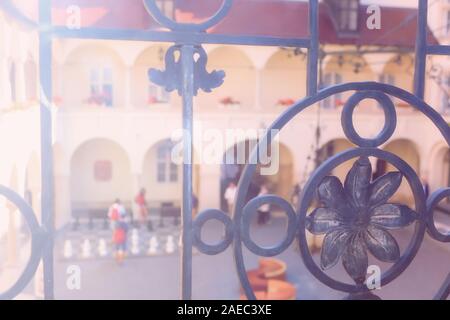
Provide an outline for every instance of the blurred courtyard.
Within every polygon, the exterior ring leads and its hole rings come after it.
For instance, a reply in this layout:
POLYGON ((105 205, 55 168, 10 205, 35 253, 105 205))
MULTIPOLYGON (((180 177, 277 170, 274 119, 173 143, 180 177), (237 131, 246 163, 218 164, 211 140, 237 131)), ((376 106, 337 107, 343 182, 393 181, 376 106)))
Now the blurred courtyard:
MULTIPOLYGON (((430 50, 450 45, 450 1, 428 1, 428 25, 419 30, 417 0, 388 1, 328 0, 317 1, 317 49, 320 53, 312 67, 313 32, 309 17, 312 8, 307 1, 269 0, 261 1, 237 0, 224 21, 200 34, 213 39, 244 37, 253 44, 204 41, 192 58, 194 78, 212 77, 193 100, 192 146, 192 171, 187 175, 181 155, 183 150, 183 98, 171 87, 158 83, 177 62, 179 43, 116 38, 55 37, 47 48, 49 60, 43 64, 41 34, 38 0, 0 0, 0 148, 2 155, 0 186, 20 199, 40 226, 55 230, 53 251, 54 289, 56 299, 179 299, 181 290, 181 217, 187 198, 183 198, 183 186, 191 183, 193 231, 198 214, 212 208, 226 218, 236 205, 237 189, 254 148, 271 125, 284 114, 286 124, 273 142, 264 164, 260 153, 243 202, 269 195, 286 204, 295 216, 302 203, 301 195, 319 167, 350 149, 367 152, 367 144, 356 143, 350 127, 380 154, 396 156, 405 162, 401 167, 375 155, 361 157, 364 187, 372 193, 376 180, 390 175, 384 199, 372 202, 367 193, 363 207, 358 204, 358 188, 349 186, 339 204, 354 211, 372 214, 380 206, 393 204, 378 219, 395 220, 380 227, 384 241, 392 232, 401 252, 380 252, 362 243, 364 254, 370 251, 369 263, 387 271, 394 261, 401 258, 414 232, 407 217, 423 192, 428 200, 450 185, 450 152, 447 126, 450 122, 450 57, 441 54, 417 57, 417 36, 422 31, 430 50), (351 88, 316 101, 288 120, 304 99, 351 82, 351 88), (366 89, 370 95, 357 103, 345 122, 345 112, 362 82, 379 90, 366 89), (380 28, 370 29, 365 19, 372 5, 378 6, 383 23, 380 28), (80 289, 72 288, 68 283, 74 268, 80 271, 80 289), (405 99, 411 92, 428 105, 423 109, 405 99), (419 65, 426 60, 423 78, 417 76, 419 65), (373 98, 373 91, 383 95, 384 101, 373 98), (404 173, 409 170, 415 181, 415 186, 404 173), (276 45, 258 44, 276 38, 276 45), (424 88, 420 94, 416 91, 419 79, 424 88), (260 19, 250 19, 256 11, 260 19), (125 262, 117 264, 126 252, 125 262)), ((142 0, 59 0, 46 2, 50 24, 63 33, 71 31, 67 21, 78 23, 88 37, 121 29, 136 35, 166 33, 156 18, 150 14, 142 0)), ((427 235, 411 265, 394 281, 374 293, 385 299, 432 299, 449 274, 450 246, 427 235)), ((281 299, 340 299, 347 296, 320 282, 304 264, 296 241, 277 257, 283 272, 268 280, 260 258, 242 246, 247 271, 263 278, 260 293, 270 295, 269 282, 289 285, 290 293, 281 299)), ((31 252, 31 234, 23 215, 3 191, 0 197, 0 293, 11 287, 21 276, 31 252)), ((240 299, 242 295, 231 244, 224 252, 210 257, 193 248, 192 269, 192 299, 240 299)), ((154 0, 162 14, 180 23, 202 22, 220 8, 221 0, 207 0, 208 5, 200 5, 198 0, 154 0)), ((286 219, 270 204, 254 208, 273 215, 268 224, 251 221, 251 238, 261 246, 270 247, 284 239, 286 219)), ((17 299, 44 299, 43 257, 50 257, 50 251, 40 257, 36 273, 17 299)), ((445 236, 450 234, 450 200, 444 197, 436 207, 435 225, 445 236)), ((326 174, 343 184, 357 161, 356 156, 328 170, 326 174)), ((208 244, 218 242, 225 231, 215 220, 206 222, 201 236, 208 244)), ((347 269, 338 263, 324 273, 349 284, 354 283, 347 269)), ((322 236, 307 235, 315 263, 321 267, 322 236)), ((335 209, 323 224, 343 226, 335 209)), ((320 196, 308 203, 309 210, 323 200, 320 196)), ((313 214, 308 210, 309 228, 313 214)))

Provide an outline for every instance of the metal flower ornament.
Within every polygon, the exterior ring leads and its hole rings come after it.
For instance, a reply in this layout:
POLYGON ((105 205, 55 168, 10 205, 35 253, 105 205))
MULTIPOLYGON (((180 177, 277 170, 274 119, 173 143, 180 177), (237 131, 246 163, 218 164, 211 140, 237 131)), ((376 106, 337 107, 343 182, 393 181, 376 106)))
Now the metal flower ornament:
POLYGON ((329 176, 323 179, 317 190, 319 200, 323 206, 315 209, 307 218, 307 230, 316 235, 325 235, 322 247, 320 265, 323 270, 329 269, 337 264, 340 258, 347 273, 358 283, 364 283, 368 266, 368 251, 380 261, 394 263, 400 258, 400 251, 397 241, 387 230, 400 229, 410 225, 419 215, 407 206, 388 202, 400 186, 403 176, 401 172, 390 172, 372 181, 372 168, 368 157, 361 157, 355 163, 347 175, 344 184, 335 176, 329 176))

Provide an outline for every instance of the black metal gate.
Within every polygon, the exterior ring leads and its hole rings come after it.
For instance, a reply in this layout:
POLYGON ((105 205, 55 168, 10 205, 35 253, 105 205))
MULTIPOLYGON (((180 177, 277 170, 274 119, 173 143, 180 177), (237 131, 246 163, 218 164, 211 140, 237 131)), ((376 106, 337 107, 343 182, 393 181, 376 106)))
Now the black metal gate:
MULTIPOLYGON (((32 254, 27 266, 14 286, 0 295, 4 299, 13 298, 21 292, 35 274, 39 262, 43 260, 45 299, 53 299, 53 231, 52 138, 50 103, 52 95, 51 54, 52 38, 63 38, 125 40, 175 43, 166 54, 166 71, 152 70, 149 75, 152 81, 170 91, 177 90, 183 101, 183 130, 189 133, 183 137, 184 148, 182 226, 182 299, 190 299, 192 287, 192 247, 208 255, 217 255, 233 244, 237 274, 248 298, 256 298, 246 274, 242 252, 243 245, 257 255, 267 257, 274 256, 284 251, 297 239, 305 265, 316 278, 331 288, 350 293, 351 298, 375 298, 364 283, 368 251, 380 260, 393 263, 391 267, 381 276, 381 286, 395 280, 412 262, 427 232, 435 239, 442 242, 450 242, 450 235, 440 233, 434 225, 433 212, 439 201, 450 196, 450 189, 440 189, 426 199, 421 183, 413 169, 399 157, 377 147, 390 139, 396 128, 397 114, 390 97, 395 97, 409 104, 430 119, 450 146, 450 128, 441 116, 431 107, 424 102, 426 59, 428 55, 450 55, 450 46, 427 45, 427 0, 419 0, 418 29, 416 47, 414 94, 390 85, 371 82, 347 83, 318 91, 318 70, 319 48, 318 25, 318 0, 309 0, 309 37, 301 39, 289 39, 259 36, 240 36, 208 34, 207 30, 225 18, 233 4, 233 0, 225 0, 217 13, 206 21, 198 24, 177 23, 165 16, 159 9, 154 0, 144 0, 146 7, 155 20, 171 31, 153 31, 111 30, 88 28, 73 30, 63 27, 51 26, 51 0, 40 0, 38 25, 16 12, 17 18, 39 29, 40 82, 42 89, 40 98, 42 171, 42 223, 38 222, 30 206, 16 192, 1 186, 0 193, 16 205, 26 219, 32 234, 32 254), (193 98, 200 89, 208 92, 222 84, 224 76, 222 72, 207 73, 207 56, 202 44, 226 44, 302 48, 308 51, 307 84, 307 96, 290 107, 267 129, 267 133, 258 143, 260 148, 271 143, 275 137, 270 133, 280 131, 293 118, 307 108, 331 96, 348 91, 356 91, 343 107, 341 119, 345 136, 357 146, 328 159, 313 173, 303 191, 299 207, 294 209, 286 200, 274 195, 259 196, 247 203, 244 199, 258 160, 256 147, 239 181, 236 203, 232 219, 218 209, 205 210, 192 221, 193 140, 193 98), (263 204, 274 204, 287 214, 288 226, 284 241, 273 247, 261 247, 252 240, 249 233, 250 217, 263 204), (385 115, 385 126, 376 138, 364 139, 356 132, 352 118, 354 107, 363 99, 374 99, 380 103, 385 115), (203 242, 200 235, 203 225, 210 219, 220 220, 225 226, 225 237, 220 243, 210 245, 203 242), (388 200, 398 187, 403 176, 407 179, 415 198, 415 211, 403 205, 389 204, 388 200), (322 255, 320 267, 315 263, 308 248, 305 233, 306 229, 315 234, 325 234, 324 245, 326 253, 322 255), (400 254, 397 243, 387 230, 403 228, 414 223, 415 232, 405 252, 400 254), (369 156, 387 161, 396 167, 398 172, 389 173, 372 182, 369 156), (341 257, 347 273, 354 279, 355 284, 345 284, 326 275, 323 270, 334 266, 341 257), (326 175, 341 163, 354 158, 358 159, 348 174, 343 186, 337 178, 326 175), (317 192, 323 205, 308 215, 308 210, 317 192), (174 58, 177 51, 181 57, 178 61, 174 58), (365 212, 364 218, 358 212, 365 212)), ((435 299, 446 299, 450 292, 450 274, 436 294, 435 299)))

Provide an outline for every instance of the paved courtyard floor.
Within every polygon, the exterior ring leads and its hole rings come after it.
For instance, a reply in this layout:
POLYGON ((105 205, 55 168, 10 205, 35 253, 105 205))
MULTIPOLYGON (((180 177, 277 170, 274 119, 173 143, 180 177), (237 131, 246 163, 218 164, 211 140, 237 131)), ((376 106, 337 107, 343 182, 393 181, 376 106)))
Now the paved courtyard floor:
MULTIPOLYGON (((55 294, 58 299, 178 299, 181 291, 180 259, 178 255, 161 256, 129 259, 120 267, 111 259, 68 262, 59 259, 55 260, 55 294), (67 277, 66 270, 70 264, 78 264, 81 269, 81 290, 72 291, 67 289, 66 284, 67 277)), ((431 299, 450 271, 450 244, 438 243, 426 236, 418 254, 407 270, 398 279, 375 292, 384 299, 431 299)), ((193 299, 239 299, 239 283, 235 269, 232 248, 216 256, 208 256, 198 253, 193 256, 193 299)), ((346 294, 330 289, 314 278, 303 264, 294 244, 289 249, 277 257, 288 263, 287 278, 297 287, 297 299, 342 299, 346 294)), ((260 244, 273 244, 282 239, 284 234, 284 219, 274 219, 269 226, 252 228, 253 239, 260 244)), ((222 231, 220 226, 211 222, 207 224, 204 235, 205 239, 216 239, 222 231)), ((394 234, 403 250, 412 236, 412 228, 394 234)), ((340 264, 327 273, 333 277, 351 283, 340 264)), ((246 267, 250 269, 257 266, 258 257, 244 249, 246 267)), ((442 216, 442 221, 449 221, 448 217, 442 216)), ((384 271, 387 265, 379 264, 384 271)), ((315 258, 317 262, 319 253, 315 253, 315 258)), ((377 261, 370 261, 372 265, 377 261)))

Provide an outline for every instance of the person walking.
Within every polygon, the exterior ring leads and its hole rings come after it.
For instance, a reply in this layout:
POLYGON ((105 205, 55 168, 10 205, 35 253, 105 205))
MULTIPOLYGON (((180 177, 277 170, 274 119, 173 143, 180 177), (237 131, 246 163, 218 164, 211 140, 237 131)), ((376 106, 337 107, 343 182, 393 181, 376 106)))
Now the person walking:
POLYGON ((295 209, 298 206, 301 192, 301 188, 299 183, 296 183, 293 188, 291 195, 291 202, 295 209))
POLYGON ((421 181, 423 189, 425 196, 425 198, 428 198, 430 194, 430 188, 427 177, 426 176, 422 176, 421 181))
POLYGON ((138 194, 135 198, 135 202, 138 208, 139 214, 139 219, 141 226, 145 226, 146 223, 148 219, 148 206, 145 198, 146 190, 143 188, 141 188, 138 194))
POLYGON ((236 198, 237 187, 235 183, 234 182, 230 182, 226 190, 225 191, 224 197, 227 202, 228 206, 228 213, 232 213, 234 206, 235 196, 236 198))
POLYGON ((197 216, 199 207, 199 200, 197 196, 193 193, 192 196, 192 218, 195 218, 197 216))
POLYGON ((115 251, 114 256, 117 262, 117 263, 121 264, 124 260, 126 255, 127 245, 127 233, 128 229, 127 214, 125 207, 121 203, 120 199, 116 199, 113 205, 109 208, 108 215, 109 219, 112 221, 113 231, 113 242, 115 247, 115 251))

